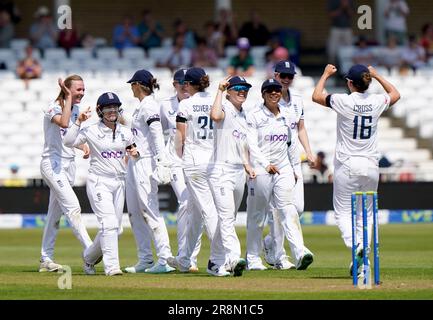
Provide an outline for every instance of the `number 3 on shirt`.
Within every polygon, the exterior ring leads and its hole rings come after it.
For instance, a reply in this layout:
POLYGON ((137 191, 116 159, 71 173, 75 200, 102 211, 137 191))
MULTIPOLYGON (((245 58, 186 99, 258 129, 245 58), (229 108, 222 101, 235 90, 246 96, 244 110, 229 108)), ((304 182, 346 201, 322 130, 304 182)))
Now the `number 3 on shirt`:
POLYGON ((371 135, 371 128, 372 116, 355 116, 354 120, 353 121, 354 124, 353 139, 357 139, 358 135, 358 129, 360 123, 360 125, 359 139, 369 139, 371 135), (359 118, 361 118, 361 121, 359 121, 359 118))
POLYGON ((197 131, 197 138, 200 139, 213 139, 213 121, 207 116, 201 116, 199 117, 198 118, 198 125, 199 125, 201 129, 197 131), (207 127, 209 123, 209 128, 207 128, 207 127))

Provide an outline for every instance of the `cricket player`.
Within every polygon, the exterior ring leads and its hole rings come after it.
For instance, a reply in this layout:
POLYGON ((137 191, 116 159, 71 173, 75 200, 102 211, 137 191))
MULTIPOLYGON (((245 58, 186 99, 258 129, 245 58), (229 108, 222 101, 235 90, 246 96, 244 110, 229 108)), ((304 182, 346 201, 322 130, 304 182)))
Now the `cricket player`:
MULTIPOLYGON (((262 243, 261 239, 269 204, 272 200, 275 210, 274 215, 274 225, 280 225, 290 245, 292 254, 295 260, 297 270, 305 270, 313 261, 313 255, 309 252, 304 252, 304 243, 298 214, 294 200, 295 177, 294 170, 294 154, 289 152, 289 147, 291 140, 290 115, 287 108, 282 108, 278 105, 282 95, 282 86, 276 79, 268 79, 262 85, 261 90, 264 102, 260 107, 253 110, 247 116, 247 120, 257 139, 261 151, 271 164, 278 168, 277 174, 271 175, 252 156, 252 161, 257 177, 248 181, 247 216, 247 261, 249 270, 261 270, 265 268, 261 260, 262 243)), ((276 242, 275 255, 277 263, 285 258, 285 252, 281 242, 276 242)))
MULTIPOLYGON (((210 114, 213 101, 209 93, 205 91, 209 84, 209 77, 202 68, 193 67, 188 69, 185 75, 184 81, 186 85, 186 89, 190 97, 180 102, 176 120, 177 129, 176 134, 176 151, 183 160, 183 169, 189 194, 188 201, 196 204, 196 210, 192 210, 189 215, 186 242, 186 249, 183 256, 179 256, 168 262, 181 271, 187 271, 191 266, 191 257, 201 236, 203 227, 211 244, 214 239, 218 221, 218 217, 208 179, 208 167, 212 159, 214 134, 213 129, 213 124, 210 114)), ((226 276, 231 274, 222 267, 225 262, 224 252, 221 246, 218 252, 212 250, 208 264, 207 272, 215 276, 226 276)))
MULTIPOLYGON (((64 214, 75 235, 84 249, 88 248, 92 242, 81 219, 81 208, 77 197, 72 188, 75 177, 75 149, 63 145, 63 137, 79 116, 79 109, 78 105, 84 95, 85 89, 83 79, 77 75, 71 75, 63 81, 59 79, 60 92, 55 102, 50 105, 44 116, 44 136, 45 140, 40 167, 42 177, 50 189, 49 205, 43 233, 40 264, 39 272, 54 272, 62 270, 62 266, 54 262, 54 247, 58 231, 61 215, 64 214)), ((89 147, 85 144, 76 147, 84 151, 86 159, 89 155, 89 147)))
MULTIPOLYGON (((311 167, 316 161, 311 149, 305 124, 304 117, 303 103, 301 95, 290 89, 296 74, 295 66, 290 60, 281 60, 275 66, 275 79, 281 83, 282 87, 282 97, 279 103, 280 107, 288 109, 290 115, 291 143, 289 151, 293 156, 295 173, 297 178, 294 191, 294 197, 296 208, 300 217, 304 210, 304 183, 301 165, 301 158, 299 141, 306 153, 307 161, 311 167)), ((263 246, 267 263, 279 269, 289 269, 295 267, 287 258, 276 264, 274 254, 275 241, 279 241, 284 243, 284 233, 273 226, 272 210, 268 217, 271 232, 264 238, 263 246)))
MULTIPOLYGON (((193 202, 188 202, 188 191, 185 182, 182 164, 182 160, 177 154, 175 147, 176 121, 176 116, 178 112, 180 100, 181 101, 190 97, 186 89, 184 80, 187 69, 180 69, 174 73, 173 80, 173 86, 176 91, 176 95, 166 99, 162 100, 160 108, 161 123, 166 141, 166 152, 169 163, 170 161, 171 186, 177 198, 179 206, 177 213, 177 227, 178 255, 183 257, 186 244, 188 215, 191 210, 198 210, 193 202)), ((197 256, 199 252, 201 243, 200 238, 191 257, 191 266, 189 269, 190 272, 197 272, 197 256)))
MULTIPOLYGON (((249 131, 242 105, 247 98, 251 85, 243 77, 235 76, 219 82, 218 91, 209 116, 214 123, 214 143, 213 162, 209 168, 209 180, 218 215, 217 235, 211 245, 216 251, 218 246, 223 245, 226 258, 225 264, 226 270, 232 272, 234 276, 241 276, 246 266, 246 261, 241 256, 241 246, 236 233, 235 224, 236 216, 243 197, 247 173, 250 178, 255 179, 255 173, 249 162, 248 155, 248 142, 249 131), (226 100, 222 102, 223 94, 227 89, 226 100)), ((256 154, 252 151, 256 156, 260 153, 256 146, 256 154)))
POLYGON ((96 273, 94 266, 102 252, 105 274, 109 276, 122 275, 120 267, 118 249, 118 238, 122 231, 121 224, 125 199, 125 181, 126 171, 125 156, 128 151, 132 157, 138 158, 138 154, 134 145, 133 136, 130 130, 118 122, 121 112, 121 103, 117 95, 111 92, 107 92, 98 97, 96 110, 101 121, 80 130, 81 123, 87 120, 90 114, 82 113, 64 137, 65 145, 71 147, 88 143, 90 148, 90 167, 86 185, 86 189, 90 204, 98 220, 99 230, 92 245, 84 251, 83 257, 85 262, 84 269, 86 274, 92 275, 96 273))
MULTIPOLYGON (((336 221, 346 247, 352 248, 351 205, 351 193, 361 191, 377 191, 379 176, 379 169, 378 164, 380 156, 377 147, 377 133, 378 121, 381 114, 400 99, 400 95, 396 88, 382 76, 372 66, 355 65, 350 68, 346 76, 347 84, 351 94, 326 94, 325 89, 326 80, 336 73, 337 69, 334 65, 328 64, 325 68, 323 74, 316 86, 312 97, 313 101, 331 109, 337 113, 337 139, 334 164, 333 201, 336 221), (376 79, 387 92, 383 94, 371 94, 367 92, 372 79, 376 79)), ((362 260, 363 250, 369 250, 372 230, 372 201, 368 198, 368 248, 360 247, 362 231, 362 209, 358 207, 357 224, 357 246, 358 274, 363 265, 362 260)), ((352 275, 352 264, 349 271, 352 275)))
POLYGON ((160 118, 160 107, 153 95, 154 90, 159 88, 157 81, 149 71, 143 69, 135 72, 129 81, 134 97, 140 101, 139 105, 134 111, 131 129, 135 139, 140 157, 135 161, 128 161, 126 192, 126 200, 132 229, 136 240, 139 262, 134 266, 125 268, 125 272, 134 273, 140 272, 151 273, 168 273, 175 270, 167 264, 167 259, 172 256, 167 229, 164 219, 159 210, 158 191, 158 183, 170 183, 170 173, 169 164, 164 151, 165 147, 160 118), (153 264, 153 257, 150 238, 154 241, 155 248, 158 259, 157 263, 153 264))

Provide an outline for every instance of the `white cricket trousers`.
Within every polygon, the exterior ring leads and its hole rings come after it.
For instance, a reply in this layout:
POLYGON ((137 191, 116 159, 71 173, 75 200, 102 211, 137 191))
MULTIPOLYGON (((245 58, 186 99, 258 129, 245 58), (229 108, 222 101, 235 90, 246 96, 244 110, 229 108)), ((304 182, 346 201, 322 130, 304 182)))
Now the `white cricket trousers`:
MULTIPOLYGON (((260 174, 254 179, 249 179, 248 184, 247 213, 247 260, 249 264, 262 263, 260 256, 262 249, 262 235, 268 211, 268 204, 272 201, 275 208, 274 217, 274 226, 280 224, 285 236, 289 243, 293 257, 298 261, 304 255, 304 243, 298 213, 295 206, 293 190, 295 183, 294 176, 290 167, 285 170, 280 170, 280 174, 260 174)), ((275 255, 276 261, 282 260, 285 255, 283 241, 275 242, 275 255)))
POLYGON ((218 224, 215 238, 211 245, 212 251, 218 255, 221 251, 221 244, 224 253, 226 266, 231 266, 234 261, 238 261, 241 256, 241 245, 235 229, 235 223, 238 210, 243 198, 246 180, 246 174, 243 165, 231 165, 227 164, 221 165, 215 164, 209 171, 209 180, 218 216, 218 224))
POLYGON ((118 246, 118 238, 122 231, 122 220, 125 197, 125 177, 110 177, 97 175, 89 173, 86 184, 86 189, 90 204, 97 218, 99 225, 99 230, 91 246, 85 250, 84 259, 89 263, 94 264, 101 255, 103 256, 104 270, 107 275, 111 271, 120 269, 118 246))
MULTIPOLYGON (((296 209, 298 213, 299 217, 301 217, 304 211, 304 184, 301 163, 294 165, 294 171, 297 176, 297 180, 293 191, 294 193, 294 201, 296 209)), ((267 237, 270 237, 270 239, 265 239, 265 241, 271 241, 271 246, 275 246, 275 243, 278 242, 282 245, 284 251, 284 239, 285 241, 284 231, 282 228, 281 224, 275 224, 274 226, 274 221, 273 217, 275 209, 271 201, 269 204, 268 216, 267 216, 270 229, 267 237)))
POLYGON ((131 159, 128 163, 126 186, 126 201, 131 225, 137 245, 138 256, 139 262, 148 262, 153 261, 153 257, 150 239, 153 239, 156 253, 159 265, 166 265, 168 258, 172 256, 167 228, 164 219, 159 210, 158 189, 158 184, 151 176, 155 168, 155 161, 151 158, 140 158, 136 160, 131 159))
MULTIPOLYGON (((193 254, 199 244, 204 227, 206 233, 211 244, 214 239, 218 222, 218 215, 210 187, 207 170, 208 164, 194 166, 188 166, 183 169, 187 188, 189 193, 189 197, 188 202, 192 205, 188 207, 190 210, 188 217, 185 249, 183 255, 178 257, 180 264, 186 267, 190 262, 193 254)), ((215 256, 211 247, 210 260, 223 264, 225 259, 223 255, 215 256)))
MULTIPOLYGON (((377 191, 379 178, 379 169, 377 165, 374 161, 365 158, 365 164, 366 168, 361 176, 356 171, 350 161, 344 164, 336 159, 334 163, 333 196, 333 203, 336 222, 341 232, 342 238, 347 248, 352 248, 351 198, 351 193, 359 191, 377 191)), ((362 199, 358 196, 357 207, 357 243, 362 245, 362 199)), ((372 231, 372 224, 373 220, 372 213, 372 196, 367 196, 367 209, 368 213, 367 217, 368 227, 368 245, 370 246, 372 231)))
MULTIPOLYGON (((170 184, 176 196, 178 202, 177 219, 177 232, 178 250, 177 257, 185 256, 187 232, 187 229, 189 214, 192 210, 198 210, 195 206, 194 202, 189 203, 188 199, 189 193, 186 186, 185 181, 184 173, 182 167, 170 167, 171 180, 170 184)), ((197 257, 200 250, 201 242, 201 236, 198 241, 191 257, 191 265, 197 267, 197 257)))
POLYGON ((92 242, 88 234, 84 224, 81 219, 81 208, 77 197, 72 187, 75 176, 75 160, 43 158, 40 164, 40 168, 41 174, 44 180, 50 188, 50 193, 48 209, 43 234, 41 250, 41 262, 54 260, 54 249, 56 238, 58 233, 60 218, 64 214, 74 234, 79 241, 84 249, 90 246, 92 242))

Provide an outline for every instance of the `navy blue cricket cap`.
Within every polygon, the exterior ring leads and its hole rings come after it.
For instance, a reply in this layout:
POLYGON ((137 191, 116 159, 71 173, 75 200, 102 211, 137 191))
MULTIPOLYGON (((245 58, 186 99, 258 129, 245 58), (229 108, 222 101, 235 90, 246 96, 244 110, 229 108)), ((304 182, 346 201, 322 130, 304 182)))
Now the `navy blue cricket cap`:
POLYGON ((295 67, 295 66, 291 61, 285 60, 281 60, 283 61, 279 61, 275 66, 275 72, 288 74, 292 74, 292 75, 296 74, 295 67))
POLYGON ((150 85, 153 78, 153 75, 148 71, 144 69, 143 69, 135 72, 133 76, 127 83, 138 82, 146 86, 150 85))
POLYGON ((228 80, 229 84, 227 88, 228 91, 231 87, 238 85, 242 85, 247 87, 250 88, 253 86, 247 82, 245 78, 238 76, 234 76, 228 80))
POLYGON ((101 106, 101 107, 109 105, 114 105, 121 106, 122 104, 120 101, 119 97, 114 93, 110 92, 105 92, 107 93, 103 93, 98 99, 97 102, 97 106, 101 106))
POLYGON ((176 81, 180 82, 185 80, 185 75, 187 71, 187 69, 180 69, 178 70, 174 73, 173 80, 176 81))
POLYGON ((282 89, 282 85, 276 80, 274 79, 269 79, 265 81, 264 81, 261 87, 261 91, 262 93, 269 88, 277 88, 282 89))
POLYGON ((362 83, 362 75, 365 73, 369 73, 369 69, 364 65, 358 64, 357 65, 353 65, 345 76, 345 78, 350 80, 354 82, 355 83, 362 83))
POLYGON ((191 82, 191 84, 196 85, 200 84, 200 79, 207 74, 205 72, 202 68, 196 67, 192 67, 188 69, 185 75, 184 81, 191 82))

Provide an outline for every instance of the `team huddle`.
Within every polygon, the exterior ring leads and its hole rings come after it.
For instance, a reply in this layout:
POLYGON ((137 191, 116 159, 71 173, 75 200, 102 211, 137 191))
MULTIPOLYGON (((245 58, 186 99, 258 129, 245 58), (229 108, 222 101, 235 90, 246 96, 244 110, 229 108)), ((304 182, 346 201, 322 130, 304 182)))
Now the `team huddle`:
MULTIPOLYGON (((244 77, 234 76, 221 80, 215 97, 206 91, 211 82, 204 69, 196 67, 178 70, 173 76, 174 96, 158 103, 153 92, 159 88, 156 78, 147 70, 138 70, 129 81, 133 95, 140 102, 133 113, 130 128, 122 124, 122 104, 116 93, 106 92, 98 98, 96 109, 100 121, 87 126, 82 125, 91 115, 89 108, 80 113, 78 106, 84 94, 84 80, 75 74, 60 82, 61 92, 44 116, 45 143, 40 172, 50 188, 50 199, 42 243, 40 271, 58 271, 63 267, 54 261, 54 247, 60 218, 63 213, 83 248, 84 273, 96 274, 95 265, 102 261, 107 276, 129 273, 198 272, 197 258, 200 251, 202 232, 206 233, 210 243, 210 255, 206 271, 213 276, 241 276, 244 270, 266 270, 262 255, 268 265, 280 270, 294 269, 305 270, 313 262, 314 254, 305 246, 300 221, 304 208, 303 182, 300 158, 300 144, 311 166, 315 160, 310 147, 304 121, 302 98, 290 89, 296 73, 294 65, 289 61, 279 61, 275 67, 275 78, 264 81, 260 88, 263 100, 247 111, 242 107, 252 86, 244 77), (86 188, 88 197, 99 224, 99 230, 95 238, 91 240, 81 219, 81 208, 72 187, 75 173, 74 148, 80 149, 91 159, 86 188), (158 204, 158 184, 169 184, 173 187, 179 206, 177 216, 177 255, 173 256, 166 225, 158 204), (125 198, 137 247, 138 263, 121 271, 117 242, 121 232, 125 198), (240 242, 235 229, 236 214, 243 198, 247 184, 247 236, 246 253, 242 254, 240 242), (270 233, 263 238, 263 230, 268 222, 270 233), (285 238, 290 245, 290 257, 285 250, 285 238), (152 242, 157 258, 154 262, 152 242)), ((327 95, 324 90, 325 79, 335 73, 335 66, 328 65, 313 95, 313 100, 334 110, 339 116, 336 160, 346 164, 336 168, 337 179, 334 183, 334 204, 338 226, 349 249, 347 223, 350 219, 350 192, 347 205, 346 192, 377 189, 376 130, 378 117, 390 105, 398 100, 395 88, 378 75, 373 68, 354 66, 348 74, 348 83, 358 84, 360 74, 377 78, 388 94, 370 96, 355 85, 351 95, 327 95), (348 113, 357 113, 349 104, 361 105, 367 98, 371 111, 361 110, 359 137, 340 134, 340 127, 347 129, 348 113), (346 142, 351 139, 357 143, 346 142)))

